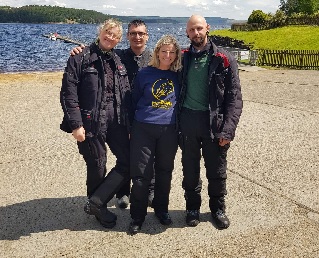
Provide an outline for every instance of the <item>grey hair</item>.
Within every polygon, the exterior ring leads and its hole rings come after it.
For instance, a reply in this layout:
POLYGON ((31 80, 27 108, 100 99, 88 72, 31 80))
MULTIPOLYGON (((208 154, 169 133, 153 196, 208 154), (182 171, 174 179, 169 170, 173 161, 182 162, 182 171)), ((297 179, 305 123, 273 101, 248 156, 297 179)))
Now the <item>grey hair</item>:
POLYGON ((108 30, 113 28, 117 28, 119 29, 119 33, 118 37, 121 42, 122 38, 123 32, 122 22, 118 20, 113 18, 110 18, 106 20, 98 26, 98 35, 99 35, 101 31, 105 29, 108 30))

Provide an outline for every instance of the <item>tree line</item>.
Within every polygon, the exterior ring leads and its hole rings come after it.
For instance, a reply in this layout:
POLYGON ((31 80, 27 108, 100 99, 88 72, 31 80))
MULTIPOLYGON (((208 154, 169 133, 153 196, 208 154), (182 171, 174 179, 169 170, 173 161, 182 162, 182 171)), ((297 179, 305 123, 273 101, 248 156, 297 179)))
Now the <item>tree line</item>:
POLYGON ((21 7, 17 8, 6 6, 0 6, 0 23, 73 23, 94 24, 101 23, 111 16, 106 14, 91 10, 79 9, 68 8, 55 6, 48 6, 28 5, 21 7))
MULTIPOLYGON (((16 8, 8 6, 0 6, 0 23, 65 23, 96 24, 102 23, 107 19, 111 17, 115 18, 125 23, 127 23, 135 19, 143 19, 147 23, 186 23, 189 17, 171 17, 149 16, 138 17, 136 16, 119 16, 104 14, 103 13, 91 10, 69 8, 54 6, 27 5, 22 7, 16 8)), ((207 17, 207 21, 213 24, 228 24, 231 20, 226 18, 216 17, 207 17)))

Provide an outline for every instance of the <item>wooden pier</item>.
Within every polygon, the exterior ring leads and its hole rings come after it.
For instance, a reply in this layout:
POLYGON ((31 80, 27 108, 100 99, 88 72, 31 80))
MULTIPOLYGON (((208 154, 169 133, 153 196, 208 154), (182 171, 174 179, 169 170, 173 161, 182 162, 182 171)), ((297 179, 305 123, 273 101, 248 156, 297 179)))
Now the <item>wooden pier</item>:
POLYGON ((51 34, 43 34, 43 36, 52 40, 61 40, 65 42, 66 43, 70 43, 78 45, 84 45, 84 43, 80 42, 64 36, 51 34))

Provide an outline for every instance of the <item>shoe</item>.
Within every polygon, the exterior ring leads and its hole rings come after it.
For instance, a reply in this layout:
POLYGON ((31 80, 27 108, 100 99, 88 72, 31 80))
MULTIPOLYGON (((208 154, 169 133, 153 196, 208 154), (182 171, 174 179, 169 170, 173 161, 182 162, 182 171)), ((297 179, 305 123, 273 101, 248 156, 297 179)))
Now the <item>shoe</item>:
POLYGON ((230 223, 230 222, 224 211, 223 211, 219 209, 218 208, 217 212, 213 212, 211 213, 213 221, 216 225, 218 229, 225 229, 229 227, 230 223))
POLYGON ((162 225, 170 225, 172 222, 171 218, 169 214, 170 213, 164 212, 155 212, 156 217, 157 217, 162 225))
POLYGON ((124 209, 128 207, 129 203, 129 197, 126 195, 122 196, 122 197, 117 199, 117 203, 119 208, 124 209))
POLYGON ((187 210, 186 213, 187 213, 186 218, 186 222, 188 226, 194 227, 198 225, 200 221, 199 220, 199 210, 187 210))
POLYGON ((84 207, 84 211, 88 214, 91 215, 95 215, 96 218, 100 223, 103 227, 108 228, 113 228, 116 224, 117 216, 113 213, 108 210, 107 207, 104 206, 100 207, 91 201, 89 200, 84 207))
POLYGON ((142 220, 132 220, 129 226, 129 228, 128 232, 130 235, 134 235, 141 231, 141 228, 144 221, 142 220))
POLYGON ((154 195, 154 191, 150 191, 148 197, 148 207, 152 207, 153 209, 153 203, 154 195))

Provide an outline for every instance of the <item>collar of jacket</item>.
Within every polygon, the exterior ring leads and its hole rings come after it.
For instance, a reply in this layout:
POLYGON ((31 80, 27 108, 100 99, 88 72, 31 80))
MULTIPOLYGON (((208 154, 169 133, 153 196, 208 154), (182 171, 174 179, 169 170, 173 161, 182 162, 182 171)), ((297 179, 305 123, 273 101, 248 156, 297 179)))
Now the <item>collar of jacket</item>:
POLYGON ((101 50, 96 43, 92 43, 90 46, 90 54, 89 63, 95 62, 95 61, 99 59, 99 56, 106 56, 107 58, 108 59, 113 58, 114 60, 114 56, 115 54, 114 49, 112 49, 106 52, 101 50))
POLYGON ((141 54, 140 55, 136 55, 131 48, 130 46, 127 50, 129 53, 135 57, 135 56, 139 57, 141 56, 145 57, 143 56, 147 56, 151 55, 151 51, 146 47, 145 48, 141 54))
POLYGON ((195 47, 194 49, 193 45, 190 45, 189 50, 192 54, 193 55, 198 58, 205 54, 209 52, 214 55, 216 55, 217 51, 217 46, 213 43, 212 39, 213 38, 209 36, 207 40, 207 44, 205 45, 204 49, 199 52, 195 52, 195 47))
POLYGON ((139 68, 146 67, 148 64, 150 60, 152 52, 147 48, 145 48, 143 52, 139 55, 138 56, 133 52, 131 48, 128 49, 128 50, 131 55, 133 59, 137 64, 139 68))
POLYGON ((114 56, 114 49, 106 50, 102 50, 99 46, 97 42, 96 41, 94 45, 93 43, 93 48, 96 50, 93 52, 96 52, 98 56, 99 55, 104 56, 108 59, 113 58, 114 56))

